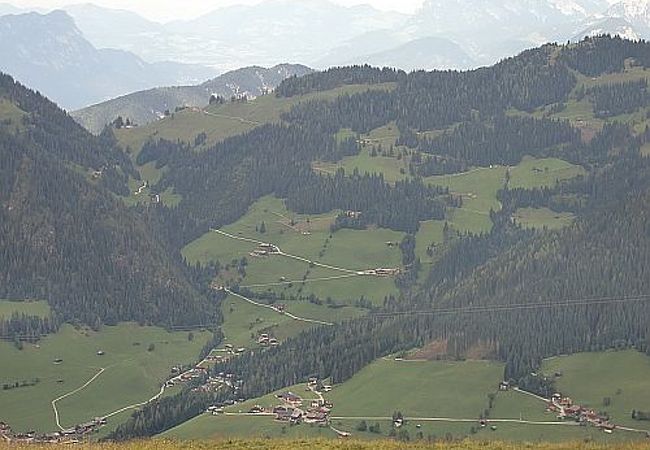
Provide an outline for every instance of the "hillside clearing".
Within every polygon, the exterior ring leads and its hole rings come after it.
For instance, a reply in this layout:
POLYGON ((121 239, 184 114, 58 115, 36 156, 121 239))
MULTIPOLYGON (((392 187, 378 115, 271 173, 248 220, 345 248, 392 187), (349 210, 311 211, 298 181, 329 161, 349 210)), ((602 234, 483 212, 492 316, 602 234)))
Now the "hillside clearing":
POLYGON ((8 318, 15 313, 41 317, 48 317, 51 312, 49 305, 46 301, 38 300, 0 300, 0 318, 8 318))
POLYGON ((546 208, 522 208, 517 210, 513 216, 513 220, 525 228, 550 229, 559 229, 571 225, 575 219, 574 215, 570 213, 558 213, 546 208))

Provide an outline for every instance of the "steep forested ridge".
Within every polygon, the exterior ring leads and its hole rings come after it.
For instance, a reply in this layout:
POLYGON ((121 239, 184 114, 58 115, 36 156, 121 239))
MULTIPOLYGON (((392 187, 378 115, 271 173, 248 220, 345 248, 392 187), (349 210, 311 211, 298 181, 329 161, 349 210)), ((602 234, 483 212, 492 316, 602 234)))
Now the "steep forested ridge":
POLYGON ((158 241, 137 211, 128 209, 115 193, 127 193, 126 176, 135 174, 129 158, 119 150, 109 132, 94 138, 53 104, 4 75, 0 75, 0 96, 27 113, 20 123, 4 122, 0 129, 0 265, 0 298, 46 298, 57 315, 67 321, 80 321, 95 326, 127 320, 168 325, 206 323, 213 315, 207 297, 192 286, 190 271, 158 241))

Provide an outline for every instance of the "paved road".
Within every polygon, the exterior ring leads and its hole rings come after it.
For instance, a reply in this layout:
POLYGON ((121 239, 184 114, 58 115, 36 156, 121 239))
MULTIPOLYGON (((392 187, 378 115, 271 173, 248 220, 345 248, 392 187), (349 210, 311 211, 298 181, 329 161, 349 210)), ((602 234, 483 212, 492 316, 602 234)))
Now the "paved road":
MULTIPOLYGON (((580 426, 580 424, 576 422, 543 421, 531 421, 516 419, 488 419, 486 423, 510 423, 536 425, 569 426, 580 426)), ((437 422, 460 423, 478 423, 478 419, 453 418, 447 417, 404 417, 407 421, 426 422, 437 422)), ((332 416, 331 420, 366 420, 389 421, 393 419, 392 417, 374 417, 352 416, 332 416)))
MULTIPOLYGON (((282 251, 280 247, 274 244, 270 243, 275 246, 278 250, 277 255, 282 256, 316 266, 332 270, 344 272, 350 274, 360 275, 366 269, 358 270, 354 270, 325 264, 302 257, 297 255, 293 255, 282 251)), ((238 236, 216 229, 211 229, 211 231, 220 234, 229 238, 252 243, 259 245, 264 244, 269 244, 269 243, 249 238, 238 236)))
POLYGON ((303 322, 312 323, 328 326, 332 326, 335 324, 328 322, 322 321, 314 319, 305 318, 294 315, 286 311, 282 312, 278 310, 273 306, 257 302, 242 295, 234 292, 227 288, 224 290, 229 294, 239 298, 247 302, 256 306, 266 308, 274 311, 279 314, 284 315, 294 320, 303 322))
POLYGON ((221 114, 217 114, 213 113, 203 110, 204 114, 218 118, 223 118, 240 122, 246 124, 257 126, 262 124, 261 122, 253 121, 240 117, 221 114))
POLYGON ((314 278, 309 278, 302 280, 292 280, 272 283, 260 284, 256 284, 241 286, 239 287, 246 288, 253 288, 266 287, 279 286, 293 284, 306 284, 314 282, 329 281, 349 278, 363 276, 358 274, 346 274, 344 275, 334 276, 330 277, 314 278))
POLYGON ((83 385, 73 390, 54 399, 51 403, 55 416, 56 425, 60 430, 64 430, 64 427, 61 425, 59 412, 57 408, 56 403, 83 390, 98 378, 106 369, 101 367, 100 370, 83 385))

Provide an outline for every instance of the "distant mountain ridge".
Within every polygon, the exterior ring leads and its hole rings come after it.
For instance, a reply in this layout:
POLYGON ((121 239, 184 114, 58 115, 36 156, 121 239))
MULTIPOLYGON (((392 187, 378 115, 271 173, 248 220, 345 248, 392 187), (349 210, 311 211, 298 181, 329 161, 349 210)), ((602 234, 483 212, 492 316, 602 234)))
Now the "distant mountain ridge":
POLYGON ((5 15, 0 18, 0 70, 7 72, 24 83, 45 93, 61 106, 67 109, 74 109, 130 92, 153 86, 197 82, 214 76, 215 72, 204 67, 166 62, 151 64, 128 52, 112 49, 96 49, 86 40, 69 15, 62 11, 55 11, 48 14, 31 13, 15 15, 5 15))
POLYGON ((319 69, 353 63, 383 64, 404 69, 461 68, 492 64, 502 58, 549 41, 564 42, 569 39, 578 39, 599 30, 630 37, 650 37, 641 23, 650 24, 643 11, 647 11, 648 0, 477 0, 426 0, 416 13, 409 15, 380 11, 368 6, 343 7, 326 0, 291 1, 287 0, 266 0, 254 6, 243 5, 221 8, 192 20, 181 20, 162 25, 142 18, 130 12, 104 9, 86 5, 66 7, 90 41, 101 47, 124 48, 152 61, 169 58, 184 62, 208 64, 222 71, 252 65, 270 66, 287 61, 298 61, 319 69), (633 29, 616 25, 607 18, 622 18, 633 24, 633 29), (116 36, 109 25, 110 21, 118 21, 123 32, 116 36), (448 50, 456 45, 461 49, 456 59, 448 50), (394 50, 410 43, 406 48, 411 57, 394 50), (422 39, 431 38, 425 48, 422 39))
POLYGON ((366 5, 347 7, 325 0, 268 0, 255 5, 241 5, 224 7, 191 20, 180 20, 160 25, 129 12, 84 5, 71 6, 63 8, 73 17, 88 40, 99 48, 119 48, 133 52, 150 62, 170 59, 185 63, 207 65, 215 68, 219 73, 253 65, 268 67, 289 61, 309 64, 336 45, 361 34, 374 30, 399 28, 409 19, 407 15, 394 12, 384 12, 366 5), (114 33, 115 26, 120 29, 120 33, 114 33))
POLYGON ((81 124, 90 131, 97 133, 107 124, 119 116, 129 118, 138 124, 145 124, 154 121, 166 110, 173 110, 177 107, 186 106, 206 106, 212 94, 228 98, 234 95, 258 96, 269 90, 273 89, 285 79, 292 76, 300 76, 313 72, 310 68, 300 65, 282 64, 269 68, 265 68, 256 66, 244 68, 229 72, 198 85, 188 86, 162 87, 136 92, 72 112, 72 116, 81 124))
POLYGON ((475 61, 466 53, 462 47, 453 41, 442 37, 426 37, 409 41, 405 43, 390 49, 352 58, 344 63, 347 65, 369 64, 378 67, 397 67, 406 71, 443 69, 469 69, 475 65, 475 61))
MULTIPOLYGON (((425 0, 420 8, 412 15, 381 11, 368 6, 345 7, 326 0, 266 0, 257 4, 223 7, 197 18, 161 24, 129 11, 104 8, 90 4, 70 5, 63 8, 72 16, 86 39, 98 48, 113 48, 135 53, 145 61, 154 62, 171 59, 179 62, 213 67, 216 71, 227 71, 250 66, 270 67, 287 61, 299 62, 318 69, 349 64, 387 65, 407 70, 442 68, 462 69, 492 64, 505 57, 548 42, 578 41, 585 36, 607 33, 632 38, 650 38, 650 1, 643 0, 425 0)), ((17 9, 0 3, 0 15, 17 9)), ((163 85, 194 84, 177 81, 153 83, 163 85)), ((143 90, 139 87, 129 91, 143 90)))

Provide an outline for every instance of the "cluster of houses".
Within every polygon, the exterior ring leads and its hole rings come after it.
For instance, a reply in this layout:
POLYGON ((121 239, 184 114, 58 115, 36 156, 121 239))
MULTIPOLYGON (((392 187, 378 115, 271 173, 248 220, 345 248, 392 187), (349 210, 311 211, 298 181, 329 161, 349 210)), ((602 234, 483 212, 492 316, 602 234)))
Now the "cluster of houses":
MULTIPOLYGON (((611 422, 609 417, 590 408, 575 404, 570 397, 563 396, 559 393, 555 393, 548 402, 546 410, 556 414, 557 419, 562 420, 573 420, 582 424, 594 426, 602 430, 606 433, 611 434, 616 429, 616 425, 611 422)), ((507 381, 502 381, 499 386, 499 391, 508 391, 511 387, 511 383, 507 381)), ((555 374, 556 378, 563 375, 559 372, 555 374)))
POLYGON ((280 249, 276 245, 268 243, 261 243, 257 248, 248 254, 252 257, 265 257, 273 255, 277 255, 280 254, 280 249))
POLYGON ((354 219, 358 219, 361 217, 362 213, 363 212, 357 211, 348 210, 343 213, 345 217, 351 218, 354 219))
MULTIPOLYGON (((317 378, 314 377, 309 379, 306 390, 318 394, 319 399, 307 400, 292 392, 288 391, 275 396, 282 403, 269 409, 259 405, 254 406, 247 412, 250 414, 256 414, 273 416, 276 421, 289 423, 295 425, 303 423, 308 424, 316 424, 322 426, 328 426, 330 419, 330 412, 333 407, 332 403, 321 396, 319 390, 326 391, 330 391, 332 386, 325 386, 318 382, 317 378)), ((208 410, 213 414, 219 414, 223 412, 223 405, 216 405, 208 410)))
POLYGON ((560 393, 555 393, 548 404, 547 410, 557 414, 557 418, 563 420, 574 420, 578 422, 594 426, 602 430, 606 433, 611 434, 615 430, 616 426, 610 422, 609 417, 593 410, 576 404, 568 397, 563 397, 560 393))
POLYGON ((299 424, 303 423, 310 424, 316 424, 321 426, 325 426, 329 425, 330 412, 333 406, 332 403, 322 398, 309 401, 309 405, 304 405, 305 401, 299 396, 291 392, 280 394, 276 397, 284 403, 278 406, 274 407, 272 412, 275 416, 275 420, 283 422, 288 422, 292 424, 299 424))
POLYGON ((58 432, 43 434, 38 434, 34 431, 23 433, 14 432, 10 426, 4 422, 0 422, 0 438, 7 442, 14 444, 34 444, 43 443, 47 444, 70 443, 77 443, 86 435, 95 432, 107 423, 107 419, 98 417, 92 420, 58 432))
POLYGON ((227 354, 232 356, 243 353, 247 350, 246 349, 245 347, 234 348, 233 344, 225 344, 224 349, 226 350, 224 350, 227 354))
POLYGON ((397 276, 400 272, 400 268, 378 268, 376 269, 370 269, 358 272, 358 275, 370 276, 385 277, 397 276))
POLYGON ((265 347, 269 346, 273 347, 279 345, 279 341, 275 338, 271 336, 267 333, 261 333, 259 336, 257 341, 259 345, 265 347))
POLYGON ((169 388, 174 386, 178 383, 185 383, 189 382, 193 380, 199 379, 208 373, 208 369, 204 367, 197 366, 185 371, 184 372, 182 366, 174 366, 171 370, 173 377, 165 382, 165 387, 169 388))

